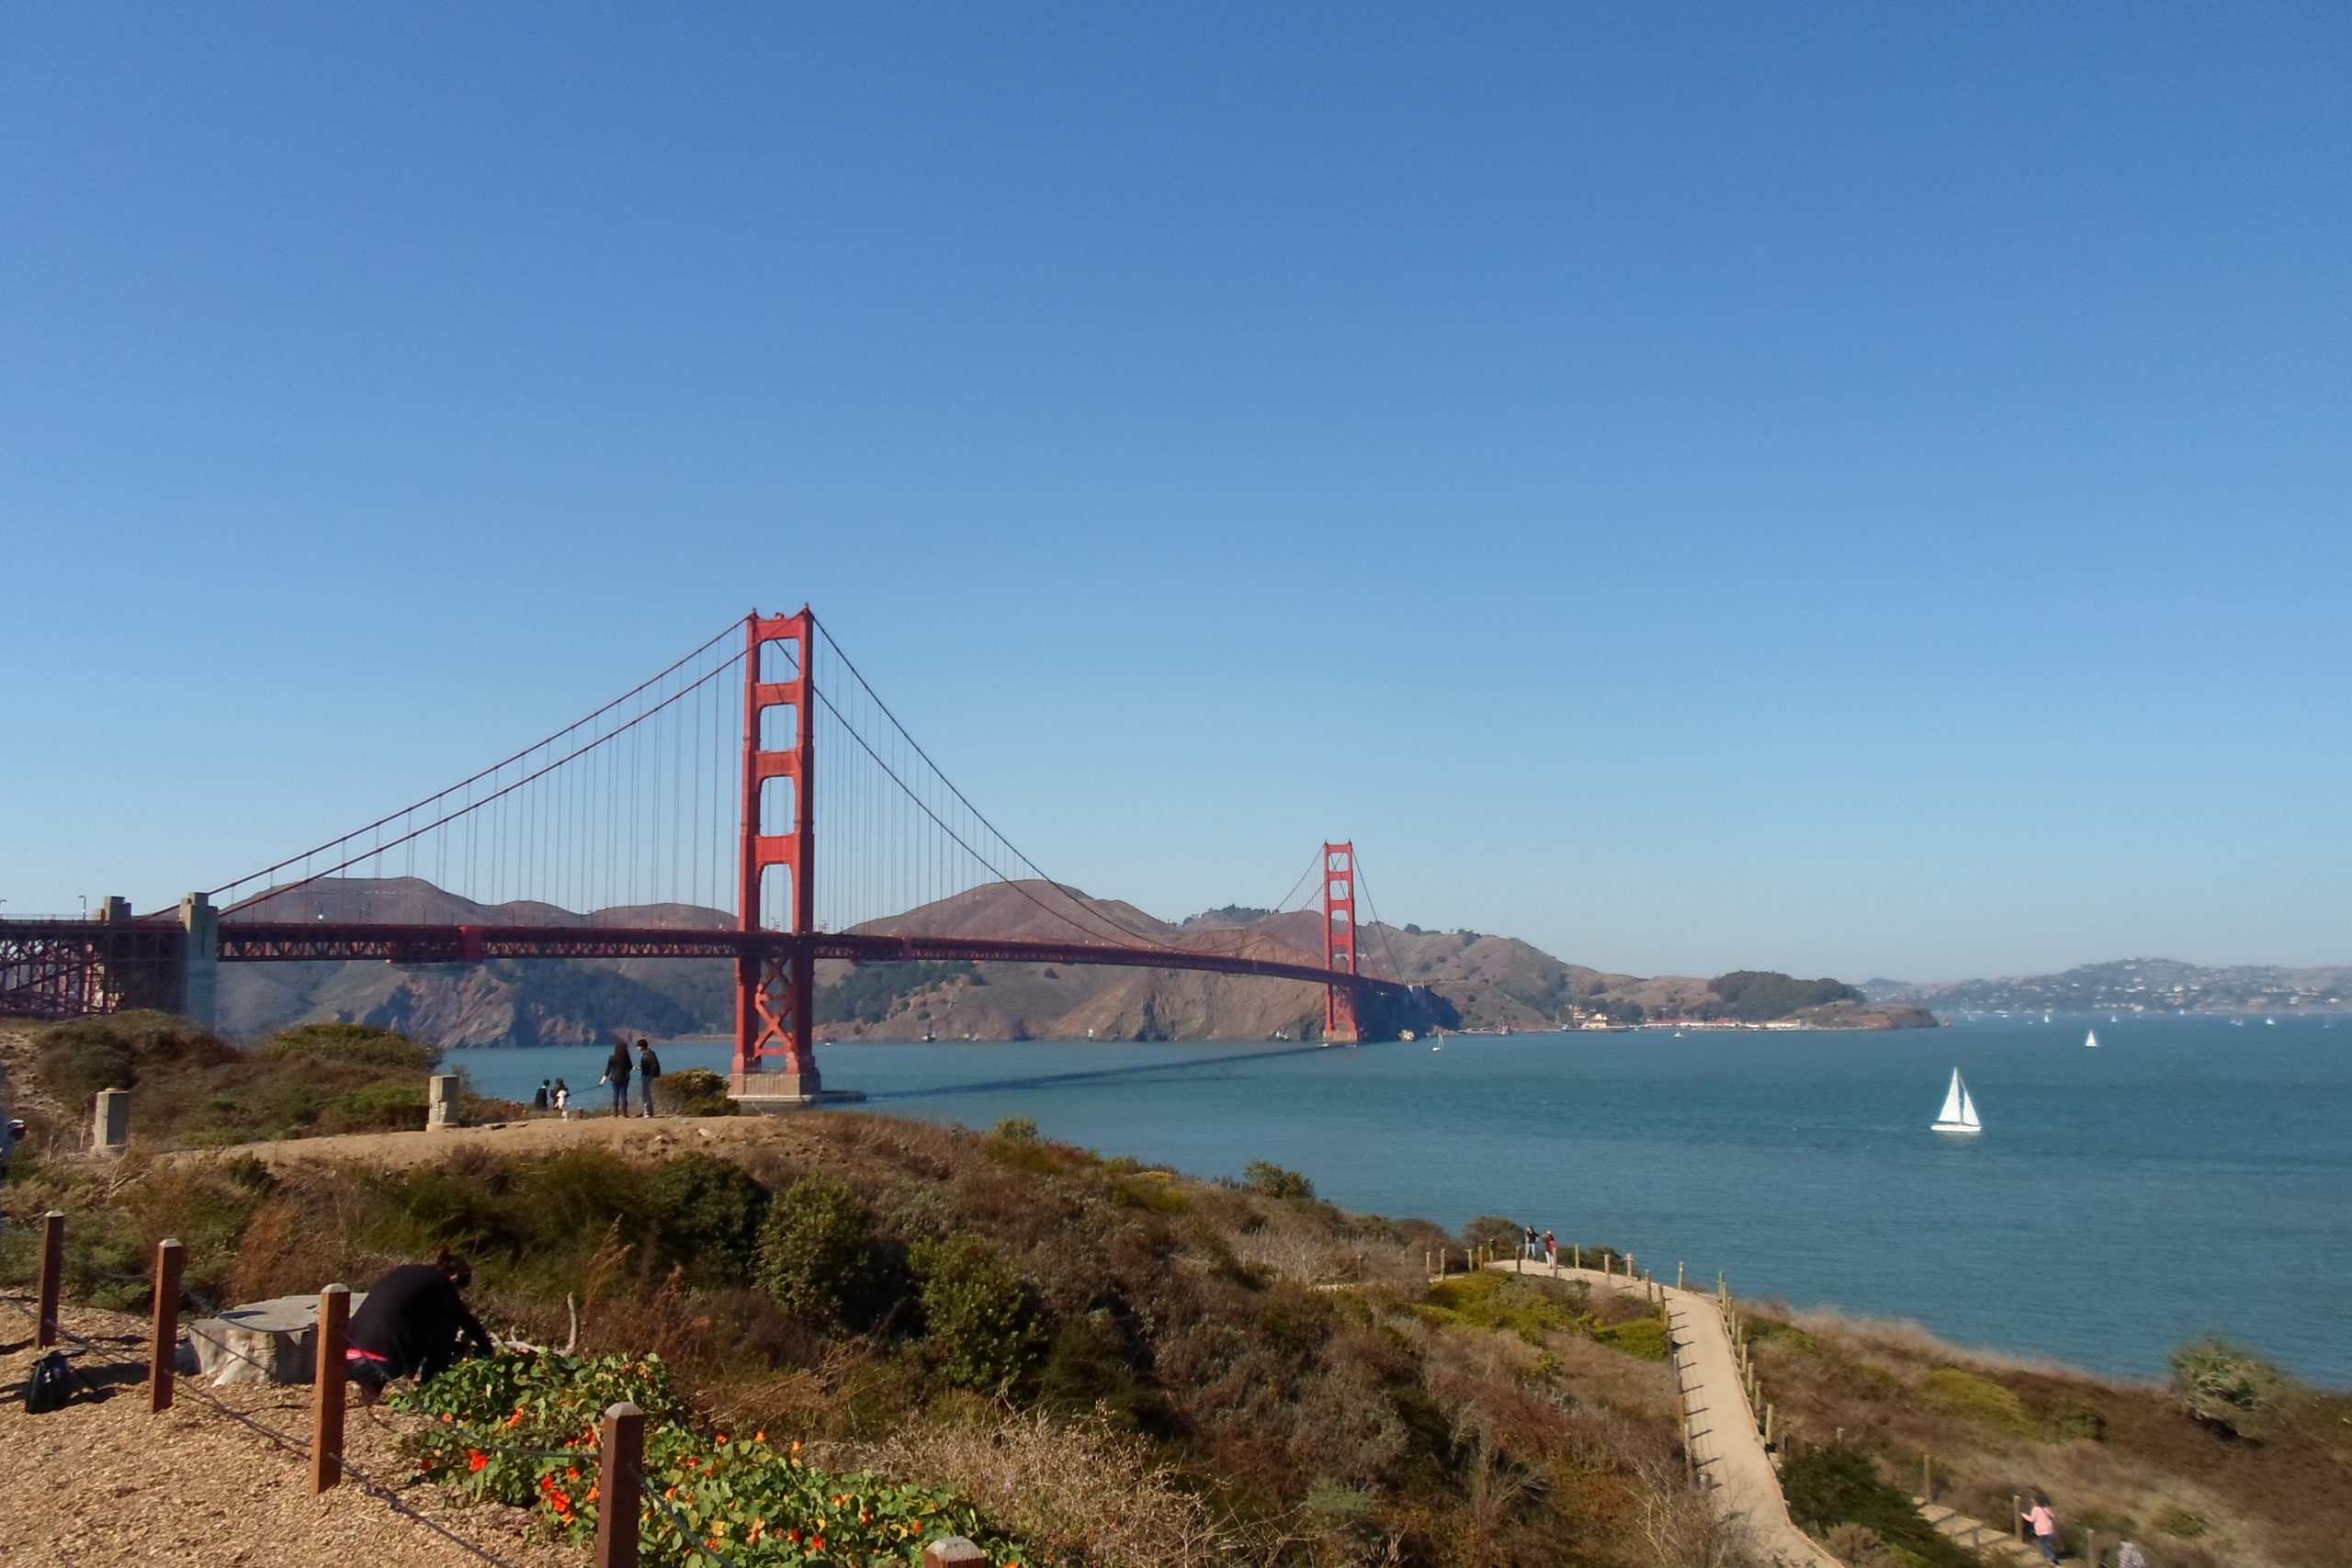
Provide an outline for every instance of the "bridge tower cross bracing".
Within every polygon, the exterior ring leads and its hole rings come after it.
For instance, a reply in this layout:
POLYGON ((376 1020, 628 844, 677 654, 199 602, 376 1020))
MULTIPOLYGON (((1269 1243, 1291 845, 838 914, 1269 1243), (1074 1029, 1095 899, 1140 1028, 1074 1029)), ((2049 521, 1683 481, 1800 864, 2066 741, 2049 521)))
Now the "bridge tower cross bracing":
MULTIPOLYGON (((1324 951, 1329 968, 1352 976, 1359 973, 1355 893, 1357 881, 1352 840, 1322 845, 1324 951)), ((1327 1010, 1324 1035, 1327 1042, 1355 1043, 1360 1038, 1354 987, 1327 985, 1327 1010)))
POLYGON ((814 988, 813 615, 806 605, 796 615, 764 617, 754 612, 746 618, 745 703, 739 926, 745 933, 763 931, 763 887, 769 868, 784 866, 790 877, 790 939, 747 946, 739 957, 736 1048, 730 1089, 737 1097, 754 1100, 814 1097, 821 1086, 810 1043, 814 988), (764 786, 777 779, 790 782, 790 824, 778 833, 763 818, 764 786), (766 714, 777 708, 790 709, 790 744, 767 747, 766 714), (789 673, 782 680, 767 680, 770 649, 789 649, 789 673))

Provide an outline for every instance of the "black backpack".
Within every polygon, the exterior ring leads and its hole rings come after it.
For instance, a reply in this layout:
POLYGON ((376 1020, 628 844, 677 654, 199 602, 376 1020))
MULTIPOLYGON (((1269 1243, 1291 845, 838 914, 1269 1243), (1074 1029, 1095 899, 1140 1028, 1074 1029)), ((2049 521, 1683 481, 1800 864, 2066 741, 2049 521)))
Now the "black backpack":
POLYGON ((69 1403, 74 1395, 74 1374, 62 1351, 51 1349, 34 1361, 24 1390, 24 1404, 28 1414, 41 1414, 60 1408, 69 1403))

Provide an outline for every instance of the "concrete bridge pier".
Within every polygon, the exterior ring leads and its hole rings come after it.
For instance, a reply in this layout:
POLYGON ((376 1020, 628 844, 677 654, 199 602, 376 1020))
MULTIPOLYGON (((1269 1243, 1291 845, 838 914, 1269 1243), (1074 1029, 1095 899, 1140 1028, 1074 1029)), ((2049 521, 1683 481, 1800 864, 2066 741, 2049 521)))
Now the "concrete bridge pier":
POLYGON ((210 906, 204 892, 191 892, 181 900, 179 914, 184 935, 179 1012, 208 1031, 218 1028, 219 912, 210 906))

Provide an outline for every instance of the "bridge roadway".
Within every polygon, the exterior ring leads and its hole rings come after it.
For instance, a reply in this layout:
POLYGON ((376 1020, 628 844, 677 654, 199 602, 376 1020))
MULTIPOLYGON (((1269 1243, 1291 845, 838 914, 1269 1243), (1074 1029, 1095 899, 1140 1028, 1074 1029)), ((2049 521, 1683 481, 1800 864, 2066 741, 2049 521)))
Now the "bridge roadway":
MULTIPOLYGON (((356 922, 268 922, 230 919, 218 924, 218 959, 222 962, 300 962, 376 960, 397 964, 477 963, 491 959, 761 956, 786 953, 806 941, 818 957, 866 963, 941 960, 1103 965, 1204 972, 1347 987, 1359 994, 1404 998, 1412 989, 1404 984, 1301 964, 1176 948, 862 932, 819 932, 805 938, 788 932, 710 929, 492 925, 401 925, 356 922)), ((117 924, 77 920, 28 921, 0 919, 0 947, 10 939, 28 952, 41 942, 86 948, 102 962, 138 953, 147 963, 178 963, 186 936, 177 924, 152 919, 117 924)))

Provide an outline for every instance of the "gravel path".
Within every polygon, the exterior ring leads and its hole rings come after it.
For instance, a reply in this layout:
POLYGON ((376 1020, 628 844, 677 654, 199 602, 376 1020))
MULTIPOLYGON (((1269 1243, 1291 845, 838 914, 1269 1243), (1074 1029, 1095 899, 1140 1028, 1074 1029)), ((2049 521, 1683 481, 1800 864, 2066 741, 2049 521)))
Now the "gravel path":
MULTIPOLYGON (((68 1307, 62 1327, 96 1346, 98 1357, 66 1347, 76 1365, 90 1368, 104 1394, 42 1416, 27 1416, 19 1394, 34 1356, 28 1312, 0 1303, 0 1564, 72 1568, 156 1563, 248 1568, 430 1568, 482 1567, 485 1560, 394 1509, 351 1481, 316 1499, 309 1492, 307 1459, 215 1410, 205 1395, 298 1439, 309 1435, 309 1386, 240 1386, 213 1390, 194 1378, 181 1378, 173 1411, 151 1415, 144 1383, 145 1323, 124 1314, 68 1307), (136 1365, 108 1372, 99 1363, 114 1357, 136 1365)), ((431 1486, 401 1485, 411 1474, 393 1451, 394 1418, 354 1404, 346 1427, 346 1460, 388 1485, 404 1505, 513 1568, 582 1568, 589 1552, 526 1540, 523 1510, 444 1507, 431 1486)))

